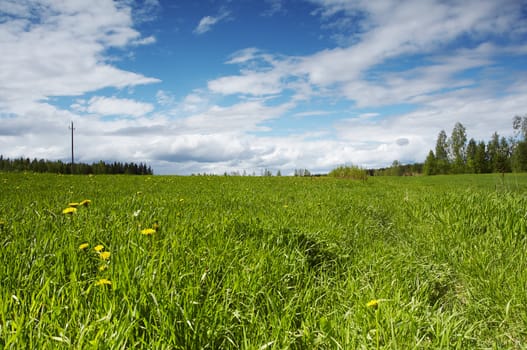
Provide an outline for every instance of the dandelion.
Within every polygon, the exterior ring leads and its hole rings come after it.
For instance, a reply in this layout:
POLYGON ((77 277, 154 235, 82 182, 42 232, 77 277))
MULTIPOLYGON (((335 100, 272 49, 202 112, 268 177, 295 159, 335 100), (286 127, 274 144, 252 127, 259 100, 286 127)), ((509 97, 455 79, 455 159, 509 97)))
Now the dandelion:
POLYGON ((101 252, 99 255, 99 257, 103 260, 108 260, 110 258, 111 254, 109 251, 104 251, 106 252, 101 252))
POLYGON ((79 206, 81 204, 77 202, 72 202, 67 205, 70 207, 71 207, 75 208, 79 206))
POLYGON ((155 233, 156 231, 156 230, 151 228, 147 228, 142 230, 141 229, 141 234, 146 235, 151 235, 155 233))
POLYGON ((101 252, 104 248, 104 246, 100 244, 96 246, 95 245, 94 250, 97 252, 101 252))
POLYGON ((87 249, 89 247, 89 243, 84 243, 79 245, 79 250, 82 250, 80 251, 87 249))
POLYGON ((103 286, 107 285, 110 286, 112 285, 112 282, 110 280, 106 279, 102 278, 104 279, 100 279, 94 284, 97 286, 103 286))
POLYGON ((372 299, 374 300, 370 300, 366 305, 368 307, 373 308, 377 308, 379 304, 380 300, 376 299, 372 299))
POLYGON ((77 209, 73 207, 67 207, 69 208, 65 208, 62 212, 63 214, 67 214, 71 215, 77 211, 77 209))
POLYGON ((81 206, 89 206, 87 205, 91 204, 91 200, 86 199, 82 201, 78 204, 81 206))

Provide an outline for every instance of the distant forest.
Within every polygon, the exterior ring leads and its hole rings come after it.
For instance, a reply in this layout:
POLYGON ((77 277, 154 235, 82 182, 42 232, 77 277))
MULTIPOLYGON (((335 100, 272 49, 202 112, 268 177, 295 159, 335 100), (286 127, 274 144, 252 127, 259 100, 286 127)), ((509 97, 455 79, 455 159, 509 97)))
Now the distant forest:
POLYGON ((92 164, 80 163, 71 164, 60 161, 52 161, 41 159, 18 158, 14 159, 4 158, 0 154, 0 171, 9 172, 22 172, 24 171, 40 173, 47 173, 70 174, 79 174, 85 175, 90 174, 115 174, 138 175, 153 175, 153 171, 151 167, 141 163, 116 162, 108 163, 101 161, 92 164))
POLYGON ((472 138, 467 142, 466 129, 460 122, 456 123, 449 138, 444 130, 440 131, 436 143, 435 150, 430 150, 423 166, 423 171, 425 175, 448 174, 476 173, 494 173, 527 172, 527 116, 515 116, 513 120, 513 128, 515 132, 515 137, 506 138, 495 132, 491 137, 490 141, 477 141, 472 138))

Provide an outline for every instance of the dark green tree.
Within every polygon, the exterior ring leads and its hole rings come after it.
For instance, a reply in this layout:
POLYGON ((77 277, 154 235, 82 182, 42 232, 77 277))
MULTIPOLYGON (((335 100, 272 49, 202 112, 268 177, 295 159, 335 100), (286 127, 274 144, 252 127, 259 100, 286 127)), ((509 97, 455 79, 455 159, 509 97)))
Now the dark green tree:
POLYGON ((465 169, 467 173, 475 173, 476 171, 476 159, 477 145, 476 141, 472 138, 471 138, 468 143, 466 149, 466 164, 465 169))
POLYGON ((426 175, 436 175, 437 173, 437 161, 433 151, 431 150, 430 150, 423 167, 423 173, 426 175))
POLYGON ((480 141, 477 145, 476 151, 474 159, 474 169, 475 173, 487 173, 491 171, 487 152, 486 145, 484 141, 480 141))

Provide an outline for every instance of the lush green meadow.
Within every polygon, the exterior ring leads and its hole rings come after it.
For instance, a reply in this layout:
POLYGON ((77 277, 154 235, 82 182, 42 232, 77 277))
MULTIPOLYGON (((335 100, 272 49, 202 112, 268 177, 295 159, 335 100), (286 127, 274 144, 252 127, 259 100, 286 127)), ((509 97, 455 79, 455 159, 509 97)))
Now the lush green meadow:
POLYGON ((0 348, 15 349, 95 348, 100 349, 377 349, 527 349, 527 175, 497 175, 396 178, 369 178, 366 182, 325 178, 253 177, 70 176, 0 173, 0 348), (62 212, 71 202, 92 201, 69 215, 62 212))

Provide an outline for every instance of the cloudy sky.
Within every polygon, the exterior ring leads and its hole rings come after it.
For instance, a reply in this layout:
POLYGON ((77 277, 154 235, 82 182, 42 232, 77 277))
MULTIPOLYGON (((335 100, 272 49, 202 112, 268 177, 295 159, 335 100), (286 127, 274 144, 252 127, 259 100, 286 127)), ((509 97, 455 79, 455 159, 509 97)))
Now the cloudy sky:
POLYGON ((0 153, 5 157, 24 157, 68 160, 70 152, 69 124, 74 121, 76 160, 86 162, 102 160, 148 162, 157 174, 220 173, 234 171, 260 174, 263 168, 289 174, 299 167, 323 173, 343 163, 370 168, 389 165, 395 160, 406 163, 423 161, 442 128, 449 134, 457 121, 466 126, 468 137, 487 141, 493 132, 511 137, 513 116, 527 114, 527 1, 523 0, 410 0, 406 1, 384 0, 209 0, 197 1, 175 0, 0 0, 0 153))

